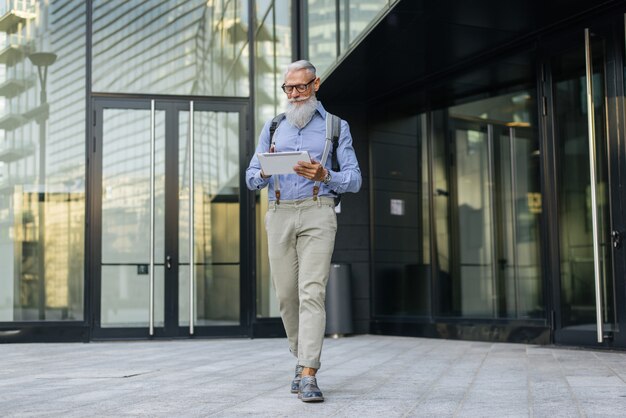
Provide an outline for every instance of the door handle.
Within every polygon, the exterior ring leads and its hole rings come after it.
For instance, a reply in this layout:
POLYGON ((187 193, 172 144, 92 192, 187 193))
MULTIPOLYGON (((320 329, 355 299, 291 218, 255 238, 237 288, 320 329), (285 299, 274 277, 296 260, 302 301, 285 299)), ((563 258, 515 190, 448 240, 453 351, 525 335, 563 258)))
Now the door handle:
POLYGON ((166 255, 166 267, 169 271, 172 267, 172 258, 169 254, 167 257, 166 255))
POLYGON ((621 247, 622 241, 622 233, 616 230, 613 230, 611 233, 612 238, 612 242, 614 249, 618 249, 621 247))
POLYGON ((151 100, 150 133, 150 240, 149 244, 150 248, 150 268, 149 293, 150 297, 149 302, 149 334, 150 336, 154 335, 154 321, 155 305, 154 301, 155 293, 155 273, 154 275, 155 265, 154 258, 155 252, 155 168, 155 99, 151 100))
POLYGON ((592 227, 593 251, 595 292, 596 310, 597 342, 602 344, 604 335, 603 331, 601 278, 600 271, 600 257, 599 226, 597 210, 598 206, 597 202, 596 193, 597 188, 595 151, 596 147, 595 129, 594 110, 595 112, 593 89, 593 70, 592 65, 591 36, 589 28, 585 28, 584 32, 585 38, 585 56, 587 108, 588 126, 589 157, 590 179, 592 227))

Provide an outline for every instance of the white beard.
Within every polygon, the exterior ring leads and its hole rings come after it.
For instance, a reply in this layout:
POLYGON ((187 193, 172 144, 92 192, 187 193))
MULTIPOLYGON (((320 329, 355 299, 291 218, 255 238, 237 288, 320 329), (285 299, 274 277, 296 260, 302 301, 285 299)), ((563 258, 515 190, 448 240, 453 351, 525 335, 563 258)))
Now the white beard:
POLYGON ((288 122, 299 129, 301 129, 309 123, 317 108, 318 102, 315 96, 313 95, 305 100, 290 100, 287 104, 285 112, 285 115, 288 122), (298 104, 294 103, 297 101, 298 104))

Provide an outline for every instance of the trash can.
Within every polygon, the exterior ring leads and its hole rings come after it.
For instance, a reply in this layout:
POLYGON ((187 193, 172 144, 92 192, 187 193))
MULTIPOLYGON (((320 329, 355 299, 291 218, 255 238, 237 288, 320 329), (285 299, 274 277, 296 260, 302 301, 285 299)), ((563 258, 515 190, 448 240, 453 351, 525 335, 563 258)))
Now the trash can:
POLYGON ((326 291, 326 329, 325 334, 336 338, 353 332, 351 300, 351 288, 350 265, 336 263, 330 265, 330 273, 326 291))

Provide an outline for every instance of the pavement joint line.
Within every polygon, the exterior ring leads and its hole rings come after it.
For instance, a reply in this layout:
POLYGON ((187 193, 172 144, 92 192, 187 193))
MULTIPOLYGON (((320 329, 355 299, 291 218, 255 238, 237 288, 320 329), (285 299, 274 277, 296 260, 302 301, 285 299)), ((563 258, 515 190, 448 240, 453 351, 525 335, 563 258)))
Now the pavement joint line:
MULTIPOLYGON (((378 388, 383 384, 389 381, 396 374, 390 373, 388 377, 381 383, 377 385, 364 394, 367 395, 371 393, 378 388)), ((406 351, 406 350, 401 353, 398 353, 393 356, 385 361, 376 365, 376 367, 380 367, 380 366, 389 362, 395 359, 406 351)), ((334 412, 331 416, 336 416, 340 414, 340 413, 351 405, 350 403, 344 405, 334 412)), ((356 376, 349 377, 351 379, 355 379, 368 373, 371 369, 371 368, 356 376)), ((393 344, 393 341, 388 341, 387 344, 384 344, 383 347, 393 344)), ((414 349, 424 344, 420 340, 420 345, 419 343, 414 349)))
POLYGON ((453 417, 457 417, 462 409, 466 401, 480 371, 483 365, 493 348, 493 343, 485 353, 484 352, 484 356, 481 361, 479 365, 474 372, 472 380, 467 388, 463 397, 457 406, 453 414, 453 417))
POLYGON ((610 370, 613 374, 615 376, 620 380, 625 383, 626 383, 626 381, 609 363, 605 362, 602 358, 597 355, 599 353, 593 352, 593 356, 601 363, 610 370))
MULTIPOLYGON (((448 367, 443 368, 436 379, 428 386, 426 391, 422 394, 412 407, 402 416, 406 418, 411 415, 411 414, 422 402, 427 396, 433 392, 433 389, 436 385, 448 371, 458 362, 459 358, 462 358, 465 353, 463 350, 458 350, 455 358, 452 362, 448 362, 448 367)), ((429 351, 431 351, 439 347, 434 347, 429 351)))
POLYGON ((531 386, 532 386, 530 374, 530 360, 528 356, 528 347, 526 344, 524 352, 523 350, 524 358, 525 370, 526 378, 527 402, 529 418, 534 416, 533 402, 534 400, 532 393, 531 386))
POLYGON ((565 374, 563 369, 562 364, 558 356, 556 355, 555 350, 550 350, 553 356, 559 367, 560 374, 567 387, 570 397, 574 399, 575 404, 579 414, 582 418, 587 416, 585 413, 584 408, 582 407, 578 398, 575 394, 565 374))

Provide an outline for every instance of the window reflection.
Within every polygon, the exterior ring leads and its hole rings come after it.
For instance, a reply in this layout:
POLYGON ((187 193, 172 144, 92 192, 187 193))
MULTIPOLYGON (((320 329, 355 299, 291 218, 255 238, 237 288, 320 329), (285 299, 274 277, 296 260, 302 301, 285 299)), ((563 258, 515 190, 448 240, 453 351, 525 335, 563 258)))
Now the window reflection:
POLYGON ((337 43, 337 27, 336 4, 336 0, 308 0, 308 12, 307 16, 308 20, 308 48, 309 60, 315 65, 318 72, 318 76, 324 74, 328 68, 330 68, 338 56, 337 43))
MULTIPOLYGON (((240 317, 240 218, 239 185, 239 113, 194 111, 194 162, 194 207, 194 296, 194 325, 238 325, 240 317)), ((190 233, 190 177, 189 112, 183 110, 179 115, 179 234, 179 325, 184 326, 189 325, 190 289, 190 273, 189 269, 190 257, 189 243, 190 233)))
POLYGON ((351 43, 357 39, 361 33, 363 33, 383 10, 388 6, 388 0, 370 0, 366 1, 344 0, 340 0, 341 43, 341 53, 347 52, 351 43))
MULTIPOLYGON (((256 3, 256 19, 257 23, 255 46, 255 124, 256 142, 260 130, 266 121, 281 113, 286 101, 286 95, 279 89, 283 82, 284 70, 292 60, 291 53, 291 13, 290 2, 263 1, 256 3)), ((267 239, 263 221, 267 208, 267 188, 257 193, 256 213, 256 269, 257 273, 256 294, 257 317, 279 317, 278 304, 271 283, 267 250, 267 239)))
POLYGON ((442 314, 465 317, 508 318, 528 318, 543 317, 543 308, 541 285, 539 221, 540 212, 539 149, 537 136, 532 128, 532 111, 534 107, 531 91, 521 91, 449 108, 445 117, 448 130, 447 152, 441 144, 434 160, 436 189, 435 204, 438 229, 449 231, 450 239, 437 240, 439 254, 447 254, 447 263, 440 263, 438 275, 440 288, 442 314), (453 161, 448 165, 446 155, 452 155, 453 161))
POLYGON ((62 1, 9 0, 0 3, 0 13, 4 18, 0 31, 0 126, 0 321, 59 320, 80 320, 83 316, 85 177, 84 147, 85 135, 85 2, 76 0, 62 1), (60 35, 72 32, 72 37, 60 35))
POLYGON ((93 90, 98 92, 230 96, 249 96, 248 71, 248 0, 185 0, 153 0, 149 2, 118 2, 95 0, 93 4, 93 90))
POLYGON ((328 70, 333 66, 340 56, 345 55, 355 45, 355 41, 377 21, 379 17, 390 10, 397 0, 307 0, 307 22, 306 33, 308 45, 308 58, 316 67, 320 76, 325 76, 328 70))
POLYGON ((607 327, 614 322, 615 305, 611 235, 610 213, 608 144, 606 123, 607 115, 604 58, 604 46, 601 38, 593 38, 591 43, 593 76, 592 81, 595 122, 595 144, 596 208, 592 206, 592 194, 590 168, 588 117, 584 48, 580 45, 552 59, 554 83, 554 106, 556 125, 555 132, 557 159, 562 174, 558 179, 558 214, 559 224, 561 317, 563 326, 591 330, 596 330, 596 310, 592 211, 596 211, 597 217, 601 292, 603 312, 602 319, 607 327))

